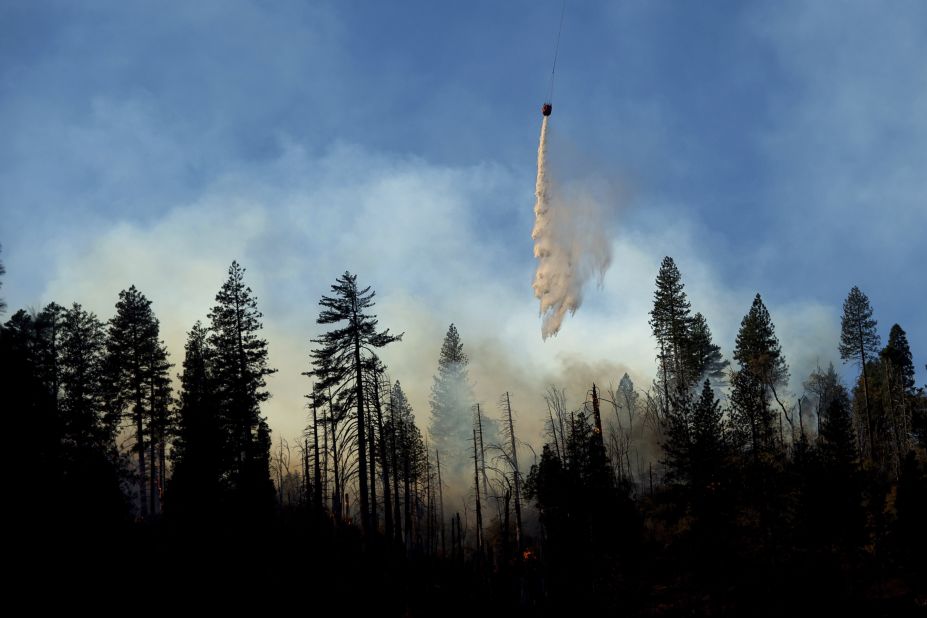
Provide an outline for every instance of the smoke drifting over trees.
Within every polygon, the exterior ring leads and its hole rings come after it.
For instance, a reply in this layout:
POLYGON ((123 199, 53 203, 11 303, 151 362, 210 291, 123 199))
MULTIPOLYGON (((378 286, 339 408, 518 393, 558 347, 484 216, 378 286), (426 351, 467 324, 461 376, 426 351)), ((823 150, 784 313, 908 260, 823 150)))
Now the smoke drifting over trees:
POLYGON ((403 342, 374 316, 374 291, 347 271, 320 297, 317 324, 327 329, 308 343, 307 368, 305 431, 296 436, 272 435, 262 409, 272 390, 269 350, 256 297, 245 282, 245 269, 233 261, 206 322, 190 325, 175 396, 170 360, 151 301, 133 285, 119 293, 113 316, 107 323, 78 304, 15 312, 0 329, 0 369, 10 381, 8 406, 19 436, 31 432, 39 482, 15 487, 15 502, 28 521, 22 525, 53 557, 75 542, 113 549, 133 538, 134 578, 190 569, 185 561, 208 546, 214 570, 227 561, 246 579, 271 556, 273 577, 258 585, 296 583, 346 599, 363 589, 386 615, 426 615, 450 599, 472 613, 488 602, 515 615, 557 615, 579 611, 713 615, 730 609, 756 616, 869 608, 878 613, 911 610, 923 598, 927 475, 927 392, 914 381, 914 355, 902 326, 893 325, 882 348, 869 300, 855 287, 847 299, 841 340, 832 344, 847 360, 859 360, 856 384, 844 384, 833 366, 816 369, 800 381, 801 394, 789 390, 790 373, 772 314, 757 293, 738 327, 730 365, 713 339, 707 315, 693 310, 680 269, 669 256, 657 268, 650 323, 657 366, 650 385, 635 385, 629 375, 602 375, 576 391, 570 375, 527 402, 503 390, 495 402, 476 401, 469 369, 491 359, 467 349, 454 323, 444 333, 433 378, 426 433, 400 381, 379 355, 386 346, 400 350, 403 342), (543 441, 525 440, 520 409, 544 418, 543 441), (876 592, 891 585, 893 597, 876 592))

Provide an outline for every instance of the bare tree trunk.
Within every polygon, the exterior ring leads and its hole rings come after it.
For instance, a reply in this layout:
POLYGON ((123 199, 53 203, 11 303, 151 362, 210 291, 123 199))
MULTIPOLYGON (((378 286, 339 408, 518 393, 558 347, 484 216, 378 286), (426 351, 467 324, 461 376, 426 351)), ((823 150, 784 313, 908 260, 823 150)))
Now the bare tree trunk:
POLYGON ((329 497, 328 489, 329 485, 329 428, 332 416, 331 405, 331 394, 329 389, 328 397, 329 399, 329 418, 325 419, 323 415, 323 476, 323 485, 322 494, 326 502, 329 497))
POLYGON ((486 472, 485 455, 480 404, 477 402, 476 407, 479 444, 480 466, 483 484, 483 491, 484 497, 488 500, 489 493, 488 486, 488 480, 486 472))
POLYGON ((400 513, 399 470, 398 471, 399 464, 397 447, 396 442, 397 424, 395 412, 391 396, 389 405, 390 407, 390 420, 391 426, 390 439, 393 468, 393 511, 395 541, 398 543, 402 541, 402 523, 400 513))
POLYGON ((364 534, 368 534, 370 530, 369 492, 368 483, 366 430, 365 423, 365 407, 363 383, 363 368, 360 351, 360 335, 356 325, 360 323, 355 309, 352 323, 355 325, 354 347, 355 381, 357 420, 357 435, 359 472, 360 508, 361 527, 364 534))
MULTIPOLYGON (((313 400, 313 441, 314 445, 313 498, 314 508, 321 509, 323 499, 319 453, 319 440, 318 429, 317 406, 313 400)), ((307 445, 307 463, 308 461, 308 443, 307 445)), ((307 465, 306 473, 308 477, 308 465, 307 465)))
POLYGON ((385 534, 387 539, 392 540, 394 535, 393 526, 394 525, 392 503, 392 496, 390 482, 390 471, 386 440, 382 415, 382 408, 379 390, 379 377, 374 374, 374 407, 377 417, 377 422, 379 433, 379 441, 383 482, 384 508, 385 534))
POLYGON ((376 437, 374 429, 373 412, 370 408, 370 402, 368 402, 367 416, 369 433, 367 437, 369 445, 369 458, 370 484, 369 488, 370 498, 370 530, 373 535, 378 535, 378 503, 376 487, 376 458, 375 453, 376 441, 376 437))
POLYGON ((511 447, 511 462, 513 470, 514 487, 515 515, 516 549, 520 555, 522 548, 522 519, 520 493, 521 493, 520 482, 520 476, 517 457, 516 440, 514 430, 510 400, 509 393, 506 391, 506 406, 507 420, 509 428, 511 447))
MULTIPOLYGON (((303 454, 302 466, 303 466, 302 474, 303 496, 303 502, 311 509, 317 504, 314 500, 314 490, 310 481, 310 454, 308 437, 304 437, 303 454)), ((315 411, 313 415, 315 418, 315 411)))
POLYGON ((405 537, 405 543, 407 552, 411 550, 413 541, 412 518, 412 502, 411 469, 410 455, 405 419, 403 419, 402 428, 402 451, 403 461, 404 483, 405 537))
POLYGON ((437 449, 436 450, 437 481, 438 483, 438 515, 440 518, 440 528, 441 550, 442 556, 446 557, 445 532, 445 527, 443 497, 443 487, 441 473, 439 453, 437 449))
POLYGON ((433 507, 432 494, 431 478, 430 457, 428 451, 426 439, 426 457, 425 464, 426 464, 424 489, 425 493, 425 523, 426 525, 425 544, 429 553, 431 552, 433 535, 432 518, 432 511, 433 507))
POLYGON ((869 457, 874 460, 875 442, 874 429, 870 409, 870 402, 868 384, 868 374, 866 364, 866 356, 861 326, 860 325, 859 332, 860 358, 861 362, 864 391, 864 397, 867 427, 869 435, 867 444, 869 457))
POLYGON ((476 547, 478 556, 482 556, 483 548, 483 536, 482 515, 480 495, 479 468, 478 470, 479 455, 477 447, 477 440, 476 431, 474 428, 473 433, 474 469, 474 489, 476 501, 476 547))
POLYGON ((598 394, 595 384, 593 382, 592 393, 592 398, 595 426, 595 430, 600 442, 604 449, 604 440, 602 428, 602 424, 598 394))
POLYGON ((332 509, 336 520, 339 524, 343 520, 342 503, 342 492, 338 451, 337 426, 333 415, 331 418, 332 428, 333 471, 334 479, 334 490, 332 496, 332 509))
POLYGON ((152 376, 149 392, 149 434, 150 464, 149 489, 150 511, 152 515, 156 515, 158 511, 157 506, 157 489, 156 484, 158 475, 157 470, 156 446, 157 438, 155 421, 156 413, 156 407, 154 391, 154 377, 152 376))

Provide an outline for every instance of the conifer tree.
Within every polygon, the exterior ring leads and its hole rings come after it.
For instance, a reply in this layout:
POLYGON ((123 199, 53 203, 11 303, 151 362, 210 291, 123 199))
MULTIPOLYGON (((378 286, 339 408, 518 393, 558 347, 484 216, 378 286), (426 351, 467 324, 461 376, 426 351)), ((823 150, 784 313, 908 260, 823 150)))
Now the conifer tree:
POLYGON ((185 347, 179 402, 177 435, 171 452, 173 471, 168 498, 168 507, 172 513, 182 517, 198 518, 207 516, 210 510, 218 506, 224 482, 228 480, 223 474, 223 436, 216 404, 211 365, 211 351, 207 343, 208 331, 198 320, 189 333, 185 347))
POLYGON ((86 527, 103 526, 114 522, 124 515, 125 506, 120 485, 120 462, 116 449, 115 436, 119 419, 108 411, 105 388, 106 336, 103 324, 96 316, 75 303, 62 314, 59 354, 61 438, 63 481, 61 497, 74 522, 86 527))
POLYGON ((473 404, 473 396, 469 382, 467 366, 469 361, 455 325, 450 324, 439 353, 437 374, 434 375, 430 401, 431 415, 429 431, 434 446, 444 455, 447 467, 452 470, 455 476, 459 476, 468 460, 467 455, 473 426, 471 409, 473 404))
POLYGON ((700 313, 696 313, 692 318, 689 331, 687 348, 688 358, 688 365, 692 368, 691 379, 696 381, 705 378, 716 380, 723 379, 725 370, 730 363, 723 358, 719 346, 713 342, 711 331, 704 316, 700 313))
POLYGON ((691 328, 691 310, 677 266, 671 257, 667 256, 663 260, 656 279, 656 286, 650 324, 658 345, 658 356, 660 376, 664 398, 664 408, 668 407, 671 401, 684 396, 689 386, 689 375, 687 358, 689 337, 691 328))
POLYGON ((153 433, 152 413, 157 410, 156 391, 155 384, 162 381, 170 366, 166 361, 166 350, 159 340, 159 325, 151 309, 151 302, 133 285, 127 290, 121 291, 116 306, 116 315, 110 320, 107 344, 108 397, 112 408, 118 414, 128 413, 133 422, 135 431, 135 450, 138 464, 137 473, 140 513, 143 518, 158 507, 151 488, 154 475, 151 467, 157 465, 146 452, 146 445, 151 450, 157 438, 153 433))
POLYGON ((374 306, 374 294, 369 286, 359 291, 355 275, 345 272, 331 287, 334 296, 323 296, 319 303, 323 308, 316 322, 325 325, 345 323, 313 340, 319 347, 311 352, 313 370, 308 373, 319 381, 319 389, 333 389, 342 405, 352 405, 356 411, 357 456, 359 477, 361 525, 365 533, 371 533, 371 512, 368 464, 375 465, 368 457, 368 441, 373 424, 366 417, 365 390, 363 377, 366 358, 376 350, 401 339, 402 335, 394 336, 389 333, 389 329, 377 331, 378 320, 375 315, 364 312, 374 306))
POLYGON ((260 412, 260 405, 271 396, 266 389, 266 377, 277 371, 268 366, 268 342, 260 337, 262 315, 257 307, 257 300, 252 291, 244 282, 245 269, 233 260, 228 272, 228 278, 217 293, 216 304, 209 314, 210 327, 207 341, 211 350, 211 364, 219 418, 226 440, 224 462, 228 467, 230 485, 241 508, 239 514, 261 516, 273 504, 273 486, 269 471, 270 436, 268 427, 260 412))
POLYGON ((61 404, 64 440, 75 446, 108 449, 113 443, 117 420, 106 414, 104 383, 106 336, 102 322, 92 313, 87 312, 79 304, 75 303, 63 313, 60 362, 61 404))
POLYGON ((733 356, 740 368, 733 373, 731 400, 733 429, 741 445, 747 444, 755 459, 762 452, 770 449, 773 442, 773 413, 770 406, 770 397, 776 397, 776 387, 785 384, 788 379, 788 369, 770 315, 759 294, 757 294, 747 315, 743 318, 736 340, 733 356))
POLYGON ((867 362, 878 353, 880 346, 880 339, 876 331, 877 321, 872 317, 873 311, 868 298, 858 287, 854 286, 849 293, 844 303, 841 324, 841 337, 838 349, 842 360, 856 363, 860 368, 862 378, 866 424, 866 437, 865 448, 870 457, 874 457, 874 421, 871 410, 867 362))
POLYGON ((722 420, 723 414, 718 401, 711 386, 710 381, 706 378, 699 398, 693 406, 692 421, 692 450, 691 459, 693 484, 701 489, 706 487, 717 480, 726 457, 727 443, 722 420))

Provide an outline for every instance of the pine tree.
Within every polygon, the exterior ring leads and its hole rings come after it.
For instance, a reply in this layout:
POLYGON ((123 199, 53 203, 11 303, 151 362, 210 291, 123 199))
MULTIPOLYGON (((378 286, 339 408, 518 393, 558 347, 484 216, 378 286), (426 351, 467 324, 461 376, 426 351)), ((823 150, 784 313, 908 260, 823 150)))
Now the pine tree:
POLYGON ((212 370, 220 423, 225 434, 224 463, 228 467, 230 484, 239 506, 239 515, 261 517, 272 505, 274 492, 269 470, 270 437, 267 425, 260 413, 260 405, 271 396, 266 389, 266 377, 277 371, 268 366, 267 341, 259 337, 262 315, 257 307, 257 300, 252 291, 244 282, 245 269, 233 260, 228 272, 228 278, 217 293, 216 304, 209 314, 210 327, 207 341, 211 350, 212 370))
POLYGON ((320 301, 322 308, 316 323, 324 325, 345 323, 345 325, 322 334, 318 339, 311 340, 320 347, 311 352, 314 368, 309 374, 319 381, 319 389, 333 389, 340 402, 345 406, 352 404, 356 411, 357 456, 359 477, 361 525, 364 533, 372 533, 369 476, 368 464, 375 465, 368 457, 368 437, 371 433, 372 423, 366 417, 363 377, 366 357, 375 350, 401 339, 402 335, 395 336, 390 334, 388 329, 378 332, 376 316, 364 312, 374 306, 373 298, 375 294, 370 288, 358 289, 355 275, 345 272, 331 287, 334 297, 323 296, 320 301))
POLYGON ((771 409, 770 396, 777 398, 776 387, 785 384, 789 378, 788 369, 770 315, 758 293, 747 315, 743 318, 736 340, 733 356, 740 368, 733 373, 731 398, 732 408, 731 420, 735 434, 741 447, 746 443, 756 459, 761 452, 768 451, 773 446, 773 413, 771 409))
POLYGON ((433 378, 430 402, 431 414, 429 431, 433 444, 445 457, 446 466, 456 478, 464 471, 467 462, 473 426, 472 415, 473 396, 469 382, 467 366, 469 361, 455 325, 450 324, 439 353, 437 374, 433 378))
POLYGON ((0 330, 0 372, 4 380, 4 406, 7 436, 30 436, 27 447, 24 443, 20 456, 30 461, 30 478, 17 474, 11 475, 13 483, 7 491, 9 512, 22 518, 22 523, 47 534, 45 526, 59 523, 52 515, 62 509, 62 497, 39 486, 33 479, 41 479, 49 486, 57 488, 63 482, 62 424, 58 408, 56 392, 51 389, 49 377, 56 376, 57 357, 50 359, 45 349, 57 343, 48 341, 49 329, 39 327, 40 317, 23 310, 17 310, 0 330))
POLYGON ((687 342, 688 366, 692 368, 692 379, 697 381, 703 378, 708 378, 714 380, 722 380, 729 363, 722 355, 719 346, 713 343, 711 331, 704 316, 700 313, 696 313, 692 318, 687 342))
POLYGON ((851 550, 863 540, 864 521, 857 441, 850 416, 849 399, 846 389, 840 386, 830 403, 822 425, 820 447, 821 470, 819 486, 817 487, 820 523, 816 528, 825 539, 851 550))
POLYGON ((151 302, 133 285, 127 290, 121 291, 116 306, 116 315, 110 320, 107 344, 107 386, 111 409, 120 416, 128 411, 135 428, 135 450, 138 464, 137 475, 140 513, 143 518, 157 509, 156 499, 151 488, 155 475, 152 467, 157 465, 145 451, 147 446, 153 449, 157 439, 151 416, 158 408, 156 384, 165 380, 165 374, 170 366, 166 361, 166 351, 159 340, 159 325, 151 309, 151 302), (149 486, 146 498, 146 482, 149 486))
POLYGON ((115 441, 118 418, 108 412, 105 393, 106 335, 103 324, 95 315, 86 311, 75 302, 62 316, 58 366, 60 371, 60 409, 62 425, 63 484, 61 495, 68 510, 73 513, 73 523, 81 522, 83 526, 105 526, 123 517, 125 506, 120 486, 120 464, 115 441))
POLYGON ((403 494, 403 526, 405 537, 406 548, 411 549, 413 538, 413 516, 415 508, 413 490, 424 470, 427 455, 422 435, 415 423, 413 410, 398 380, 392 387, 390 398, 390 418, 388 431, 394 435, 396 440, 396 460, 393 467, 395 469, 397 478, 402 480, 403 494))
POLYGON ((173 470, 167 504, 169 512, 181 518, 206 519, 219 503, 226 478, 223 473, 223 435, 216 405, 212 369, 211 351, 207 343, 208 331, 198 320, 189 333, 185 347, 179 404, 177 433, 171 453, 173 470))
POLYGON ((844 303, 841 324, 841 337, 838 349, 843 362, 854 361, 860 368, 862 376, 867 435, 865 445, 869 457, 874 457, 874 421, 871 410, 867 364, 870 358, 878 353, 880 346, 880 339, 876 331, 877 321, 872 318, 873 312, 868 297, 854 285, 844 303))
POLYGON ((900 474, 904 458, 911 447, 911 436, 913 432, 913 413, 915 406, 915 374, 912 356, 905 332, 898 324, 894 324, 890 331, 888 343, 880 354, 880 364, 882 371, 882 399, 884 411, 888 413, 884 421, 887 426, 887 436, 891 441, 891 452, 895 471, 900 474))
POLYGON ((672 258, 668 256, 663 259, 656 280, 653 308, 650 313, 651 317, 649 322, 658 345, 658 356, 660 375, 664 397, 664 409, 669 406, 670 402, 686 395, 692 379, 689 369, 687 355, 692 320, 690 304, 685 293, 680 273, 672 258))
POLYGON ((692 421, 692 448, 691 459, 693 485, 703 490, 718 480, 726 456, 727 442, 722 421, 723 415, 719 402, 715 397, 710 381, 706 378, 699 398, 693 406, 692 421))
POLYGON ((893 367, 893 373, 897 378, 900 388, 908 395, 913 394, 915 383, 915 373, 912 355, 906 333, 898 324, 894 324, 891 328, 887 345, 880 354, 893 367))
POLYGON ((71 308, 64 312, 61 328, 60 360, 61 408, 65 441, 75 446, 107 449, 113 444, 117 420, 106 414, 104 378, 105 365, 106 335, 103 324, 95 315, 86 311, 75 302, 71 308))

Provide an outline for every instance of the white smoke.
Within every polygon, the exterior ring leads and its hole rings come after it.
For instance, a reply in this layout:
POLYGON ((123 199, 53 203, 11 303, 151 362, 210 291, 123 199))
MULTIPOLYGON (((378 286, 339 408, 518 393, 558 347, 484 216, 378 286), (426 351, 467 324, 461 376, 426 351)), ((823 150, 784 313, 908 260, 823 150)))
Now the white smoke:
POLYGON ((559 331, 566 313, 574 314, 581 305, 583 290, 590 277, 595 276, 599 285, 611 263, 610 217, 606 216, 607 207, 586 182, 574 187, 567 186, 561 187, 554 183, 550 173, 547 152, 549 116, 543 116, 538 155, 538 167, 536 187, 535 222, 531 237, 535 242, 534 252, 538 265, 533 286, 535 295, 540 301, 540 314, 542 318, 542 336, 545 340, 559 331))

